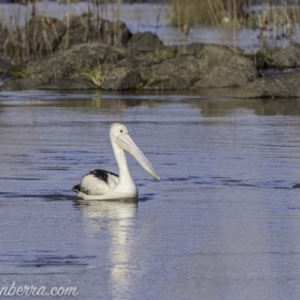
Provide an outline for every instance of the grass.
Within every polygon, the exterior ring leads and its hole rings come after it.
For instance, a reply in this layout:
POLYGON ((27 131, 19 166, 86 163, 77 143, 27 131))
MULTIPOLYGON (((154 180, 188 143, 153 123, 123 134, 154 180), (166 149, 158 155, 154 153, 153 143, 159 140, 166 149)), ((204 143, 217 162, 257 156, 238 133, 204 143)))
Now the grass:
POLYGON ((97 67, 85 68, 79 71, 78 72, 77 76, 80 77, 85 78, 91 81, 97 86, 101 89, 104 78, 104 73, 101 67, 99 66, 95 66, 97 67))
POLYGON ((16 69, 11 71, 10 74, 10 78, 12 79, 16 79, 25 78, 29 76, 30 75, 27 69, 26 68, 22 68, 20 69, 16 69))

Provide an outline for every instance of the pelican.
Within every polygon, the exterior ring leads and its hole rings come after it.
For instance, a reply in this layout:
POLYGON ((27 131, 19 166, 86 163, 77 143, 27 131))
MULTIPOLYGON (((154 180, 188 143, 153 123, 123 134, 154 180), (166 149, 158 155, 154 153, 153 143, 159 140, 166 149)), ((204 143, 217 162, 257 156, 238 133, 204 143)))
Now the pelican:
POLYGON ((97 169, 88 173, 82 178, 81 182, 73 187, 73 191, 77 192, 77 196, 87 200, 101 200, 127 198, 137 198, 138 192, 135 184, 131 176, 124 150, 128 151, 140 164, 144 169, 154 177, 159 180, 161 179, 151 164, 131 138, 125 125, 115 123, 110 126, 110 139, 119 170, 119 175, 108 171, 97 169))

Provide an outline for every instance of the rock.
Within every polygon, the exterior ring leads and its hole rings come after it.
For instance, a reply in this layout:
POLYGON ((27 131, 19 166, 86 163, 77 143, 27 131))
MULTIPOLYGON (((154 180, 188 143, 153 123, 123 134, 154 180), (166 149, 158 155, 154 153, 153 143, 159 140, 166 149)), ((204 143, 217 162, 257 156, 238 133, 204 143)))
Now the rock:
POLYGON ((24 60, 34 57, 38 57, 47 55, 51 54, 58 49, 62 37, 65 33, 66 27, 63 22, 57 19, 46 16, 38 15, 28 21, 23 28, 14 31, 9 37, 6 47, 7 52, 12 56, 20 56, 24 60))
POLYGON ((97 87, 103 89, 114 90, 143 88, 147 90, 173 90, 208 87, 234 87, 244 85, 258 77, 258 73, 252 60, 239 53, 234 52, 227 47, 204 45, 199 55, 195 55, 198 51, 191 55, 176 52, 166 47, 154 52, 129 52, 125 49, 114 47, 99 43, 86 43, 84 44, 76 45, 69 49, 58 52, 48 57, 35 60, 27 63, 26 70, 22 75, 28 76, 26 80, 4 85, 3 89, 19 89, 25 86, 49 89, 67 89, 72 87, 82 89, 97 87), (88 79, 92 85, 87 85, 83 82, 78 82, 78 86, 70 83, 70 80, 88 79), (27 80, 32 80, 33 84, 29 84, 27 80))
POLYGON ((117 47, 125 46, 129 40, 132 36, 132 34, 124 22, 119 21, 119 20, 111 22, 111 21, 99 18, 93 21, 91 25, 90 30, 92 35, 91 40, 107 44, 113 46, 119 46, 117 47))
POLYGON ((253 54, 249 54, 249 57, 253 59, 257 67, 260 71, 260 72, 266 70, 270 69, 274 69, 276 66, 276 64, 273 58, 273 55, 279 50, 277 50, 274 48, 262 48, 257 51, 257 52, 253 54))
MULTIPOLYGON (((116 64, 119 60, 124 59, 125 50, 119 48, 113 47, 98 43, 93 43, 89 44, 85 44, 77 45, 67 50, 59 52, 49 57, 29 62, 26 66, 26 73, 28 73, 28 77, 9 81, 2 86, 2 90, 44 89, 86 89, 97 88, 92 79, 89 80, 90 84, 86 84, 87 76, 83 73, 92 73, 93 70, 97 68, 104 68, 105 65, 111 66, 116 64)), ((126 89, 128 85, 124 79, 121 84, 119 81, 116 85, 126 89)), ((126 75, 133 76, 130 72, 126 75)), ((120 77, 124 76, 123 72, 120 77)))
POLYGON ((191 87, 194 89, 213 87, 234 87, 241 86, 256 79, 259 75, 253 60, 250 59, 239 53, 234 52, 227 47, 223 46, 205 45, 197 57, 191 56, 183 56, 176 58, 171 58, 166 60, 160 64, 152 66, 151 71, 147 72, 149 77, 144 88, 147 89, 187 89, 191 87))
POLYGON ((183 50, 184 50, 183 53, 185 53, 189 55, 199 55, 199 52, 200 54, 204 46, 204 44, 200 43, 192 43, 187 45, 186 45, 183 50))
POLYGON ((156 79, 154 78, 148 81, 144 88, 146 90, 181 90, 188 89, 188 82, 181 79, 180 77, 173 74, 163 74, 156 79))
POLYGON ((226 46, 205 45, 199 55, 199 60, 198 64, 202 74, 202 78, 198 82, 193 85, 194 89, 200 88, 219 87, 236 87, 241 86, 256 79, 259 75, 254 61, 240 53, 234 52, 226 46))
POLYGON ((13 65, 8 61, 2 58, 0 58, 0 75, 4 75, 8 73, 7 72, 13 68, 13 65))
POLYGON ((80 0, 57 0, 57 3, 60 4, 64 4, 68 5, 72 3, 78 3, 82 1, 80 0))
POLYGON ((186 56, 188 57, 183 57, 167 59, 163 63, 152 66, 148 73, 146 80, 147 82, 143 89, 168 90, 172 89, 176 90, 183 89, 188 89, 194 82, 198 81, 201 76, 201 71, 199 68, 198 60, 195 58, 186 56))
POLYGON ((80 74, 81 71, 90 69, 110 63, 115 63, 124 58, 124 54, 121 48, 111 47, 98 43, 91 43, 89 44, 83 44, 77 45, 67 50, 55 54, 49 57, 31 62, 27 64, 27 69, 29 73, 29 78, 36 80, 42 83, 48 83, 57 82, 63 79, 77 78, 80 74))
POLYGON ((139 33, 141 32, 134 34, 133 35, 129 40, 127 44, 127 47, 129 51, 136 52, 138 51, 143 52, 152 52, 156 50, 160 49, 164 47, 162 42, 158 37, 157 35, 151 32, 149 32, 139 33))
POLYGON ((0 52, 1 54, 5 54, 6 50, 6 45, 8 41, 8 38, 10 34, 9 30, 0 22, 0 52))
POLYGON ((2 86, 1 85, 0 90, 5 91, 11 91, 30 90, 34 90, 39 89, 40 85, 40 83, 31 79, 27 78, 19 78, 21 79, 16 79, 4 82, 2 86))
POLYGON ((300 97, 300 84, 299 86, 300 78, 300 73, 284 74, 279 76, 275 78, 267 78, 265 77, 256 79, 256 80, 234 91, 232 96, 240 98, 252 98, 273 97, 271 98, 278 97, 300 97))
POLYGON ((90 81, 86 79, 80 79, 82 78, 74 79, 69 79, 63 80, 53 83, 44 84, 34 80, 27 78, 21 78, 19 79, 11 80, 4 83, 0 88, 0 90, 4 91, 8 91, 31 90, 91 90, 99 88, 90 81))
POLYGON ((141 81, 141 75, 139 71, 133 67, 127 67, 123 66, 125 67, 114 67, 104 72, 104 76, 103 83, 101 87, 102 89, 107 90, 117 90, 132 89, 136 89, 141 81))
POLYGON ((125 46, 129 39, 132 35, 130 31, 124 22, 118 21, 111 22, 111 21, 100 18, 97 18, 93 21, 88 14, 84 14, 82 15, 73 15, 67 16, 62 20, 66 26, 67 30, 62 40, 61 45, 61 49, 67 49, 77 44, 89 42, 95 42, 104 43, 113 46, 125 46))
POLYGON ((281 50, 280 50, 273 55, 273 58, 277 66, 281 68, 291 68, 300 67, 300 45, 296 43, 294 43, 281 50))
POLYGON ((39 2, 41 1, 39 0, 12 0, 7 2, 18 4, 16 3, 23 5, 28 5, 28 3, 39 2))
POLYGON ((174 52, 178 54, 178 56, 186 55, 197 56, 202 51, 204 44, 202 43, 192 43, 190 44, 184 45, 180 45, 166 46, 165 48, 174 52))
POLYGON ((64 23, 66 27, 66 31, 61 41, 60 46, 61 49, 67 49, 75 45, 87 42, 89 37, 89 25, 88 25, 90 21, 88 16, 73 15, 69 15, 63 18, 63 23, 64 23))
POLYGON ((78 78, 74 79, 67 79, 48 84, 39 85, 37 89, 50 90, 91 90, 98 89, 98 87, 93 83, 90 80, 82 78, 78 78))

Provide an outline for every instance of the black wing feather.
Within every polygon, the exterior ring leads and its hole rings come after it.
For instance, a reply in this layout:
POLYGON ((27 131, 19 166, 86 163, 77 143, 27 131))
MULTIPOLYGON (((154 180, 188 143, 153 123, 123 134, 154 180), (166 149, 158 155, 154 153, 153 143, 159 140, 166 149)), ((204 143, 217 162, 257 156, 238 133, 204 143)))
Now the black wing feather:
MULTIPOLYGON (((120 177, 116 174, 115 173, 100 169, 96 169, 92 171, 91 171, 87 174, 84 176, 91 174, 98 178, 106 183, 108 183, 108 176, 111 175, 118 177, 120 177)), ((87 195, 89 194, 88 191, 83 188, 81 184, 78 184, 73 186, 73 191, 77 192, 81 192, 87 194, 87 195)))

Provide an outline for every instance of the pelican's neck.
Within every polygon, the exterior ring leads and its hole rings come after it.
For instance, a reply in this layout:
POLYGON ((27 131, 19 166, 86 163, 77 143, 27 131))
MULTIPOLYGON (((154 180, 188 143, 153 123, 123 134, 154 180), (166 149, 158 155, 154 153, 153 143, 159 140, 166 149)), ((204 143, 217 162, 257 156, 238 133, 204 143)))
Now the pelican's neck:
POLYGON ((124 150, 120 149, 116 144, 117 143, 112 142, 112 145, 115 157, 118 165, 119 171, 119 181, 120 183, 123 182, 127 184, 134 184, 131 175, 128 165, 126 156, 124 150))

